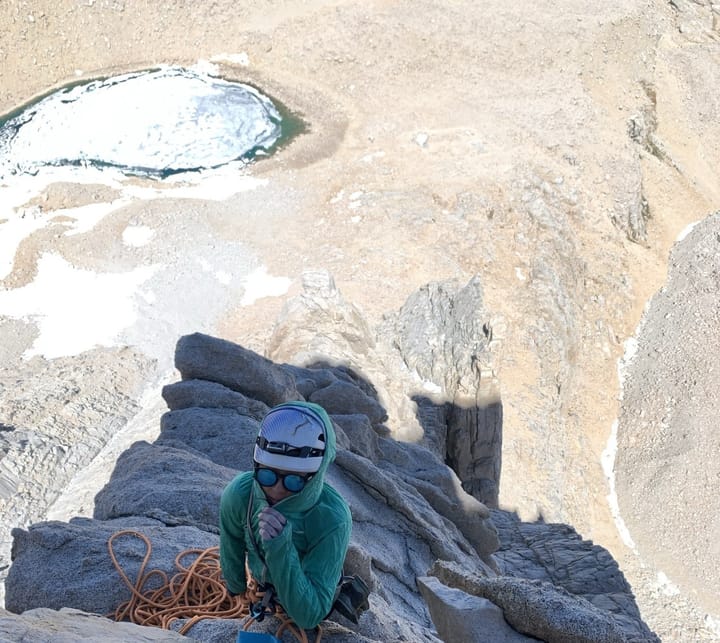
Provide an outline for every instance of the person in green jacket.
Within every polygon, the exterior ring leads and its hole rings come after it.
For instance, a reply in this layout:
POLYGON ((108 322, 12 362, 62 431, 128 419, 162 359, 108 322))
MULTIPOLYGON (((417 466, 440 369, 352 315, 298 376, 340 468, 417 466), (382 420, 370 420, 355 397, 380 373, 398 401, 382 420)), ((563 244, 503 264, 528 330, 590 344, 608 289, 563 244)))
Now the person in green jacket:
POLYGON ((326 470, 335 457, 336 441, 332 423, 324 408, 309 402, 292 402, 273 407, 262 421, 254 450, 254 470, 237 475, 224 490, 220 506, 220 559, 223 577, 231 594, 242 594, 247 590, 246 561, 254 579, 264 588, 271 588, 276 600, 295 623, 306 630, 316 627, 331 611, 351 535, 352 521, 350 510, 341 495, 324 480, 326 470))

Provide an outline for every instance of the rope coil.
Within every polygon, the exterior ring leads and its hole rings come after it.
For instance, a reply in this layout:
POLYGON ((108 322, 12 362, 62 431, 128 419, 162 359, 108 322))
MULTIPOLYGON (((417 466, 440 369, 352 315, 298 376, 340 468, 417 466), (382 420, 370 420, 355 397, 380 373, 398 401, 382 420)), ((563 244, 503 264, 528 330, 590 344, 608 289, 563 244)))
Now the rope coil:
MULTIPOLYGON (((152 551, 152 544, 145 535, 133 530, 122 530, 111 535, 107 544, 110 557, 121 578, 131 593, 131 598, 120 605, 109 616, 117 621, 128 620, 139 625, 170 629, 173 622, 179 619, 189 619, 178 632, 183 635, 200 620, 211 618, 247 619, 243 625, 245 632, 258 619, 251 617, 250 606, 262 599, 264 593, 258 590, 257 583, 248 573, 247 594, 240 596, 230 596, 223 579, 217 546, 206 549, 190 549, 180 552, 175 559, 175 565, 180 571, 170 578, 163 570, 156 569, 145 573, 152 551), (130 536, 142 541, 146 549, 135 582, 130 580, 118 561, 113 548, 115 540, 125 536, 130 536), (161 585, 153 589, 145 589, 147 582, 157 577, 161 585), (185 560, 192 556, 196 558, 186 565, 185 560)), ((301 643, 309 643, 306 632, 293 621, 276 602, 272 615, 282 621, 275 635, 278 639, 286 629, 301 643)), ((320 643, 322 632, 320 626, 314 643, 320 643)))

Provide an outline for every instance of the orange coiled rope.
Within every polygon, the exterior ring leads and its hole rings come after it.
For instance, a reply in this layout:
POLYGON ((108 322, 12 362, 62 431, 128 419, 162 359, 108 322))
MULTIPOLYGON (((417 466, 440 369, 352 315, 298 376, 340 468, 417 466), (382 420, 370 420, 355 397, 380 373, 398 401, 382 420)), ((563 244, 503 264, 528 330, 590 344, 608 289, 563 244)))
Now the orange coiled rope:
MULTIPOLYGON (((250 616, 250 604, 262 599, 263 593, 258 591, 255 580, 248 574, 248 588, 245 596, 231 596, 227 591, 221 572, 218 547, 185 550, 176 556, 175 563, 179 571, 170 580, 164 571, 157 569, 145 573, 152 551, 151 541, 144 535, 134 530, 124 530, 112 534, 107 543, 112 562, 132 595, 130 599, 119 606, 110 616, 117 621, 128 620, 139 625, 160 627, 167 630, 176 619, 189 619, 178 632, 183 635, 200 620, 211 618, 242 619, 250 616), (141 540, 145 546, 145 552, 135 583, 131 582, 117 560, 113 548, 114 540, 124 536, 130 536, 141 540), (147 582, 155 576, 161 584, 155 589, 144 589, 147 582), (194 560, 187 567, 183 562, 193 556, 194 560)), ((289 618, 280 605, 276 605, 274 615, 282 622, 276 633, 277 638, 287 629, 302 643, 309 643, 306 632, 300 628, 289 618)), ((256 619, 250 617, 242 626, 246 631, 256 619)), ((318 633, 314 643, 320 643, 322 631, 318 626, 318 633)))

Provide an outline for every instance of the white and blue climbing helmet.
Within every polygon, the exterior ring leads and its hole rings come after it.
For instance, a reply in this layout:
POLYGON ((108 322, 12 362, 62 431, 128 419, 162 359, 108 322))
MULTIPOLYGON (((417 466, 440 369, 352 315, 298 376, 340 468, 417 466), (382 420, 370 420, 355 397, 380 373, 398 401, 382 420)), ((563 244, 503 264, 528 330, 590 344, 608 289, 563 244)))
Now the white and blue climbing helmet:
POLYGON ((298 404, 285 404, 272 409, 262 421, 254 450, 254 461, 260 465, 280 470, 308 473, 317 472, 321 465, 326 444, 325 427, 320 417, 311 409, 298 404))

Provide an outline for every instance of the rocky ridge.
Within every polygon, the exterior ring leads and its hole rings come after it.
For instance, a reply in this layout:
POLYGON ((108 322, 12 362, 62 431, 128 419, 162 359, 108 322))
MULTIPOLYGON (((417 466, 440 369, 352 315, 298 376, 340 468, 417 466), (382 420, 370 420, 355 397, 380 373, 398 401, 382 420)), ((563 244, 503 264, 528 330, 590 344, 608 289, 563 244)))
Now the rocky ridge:
MULTIPOLYGON (((291 398, 326 402, 338 432, 339 453, 328 480, 347 498, 353 512, 354 530, 346 570, 361 575, 372 589, 371 608, 356 627, 340 617, 327 625, 326 640, 343 641, 439 640, 458 641, 469 620, 457 617, 457 600, 448 598, 449 588, 479 602, 469 613, 475 615, 474 641, 525 640, 525 635, 550 641, 658 641, 643 622, 629 586, 609 552, 582 539, 567 525, 524 523, 511 513, 486 506, 462 487, 481 495, 487 488, 461 479, 446 464, 438 445, 447 445, 449 426, 438 418, 453 418, 450 402, 442 415, 417 405, 414 432, 423 432, 416 442, 397 441, 384 423, 388 416, 372 378, 349 365, 361 355, 332 365, 333 355, 348 355, 348 345, 333 335, 342 326, 316 325, 318 312, 345 319, 355 308, 345 303, 326 273, 309 273, 304 294, 289 303, 287 309, 306 323, 288 327, 289 314, 277 326, 275 349, 292 347, 291 336, 314 353, 314 364, 275 362, 230 342, 198 333, 179 339, 175 362, 183 379, 162 389, 169 410, 162 416, 160 436, 152 443, 136 442, 118 460, 108 484, 96 495, 94 517, 48 522, 14 530, 13 561, 7 581, 7 607, 15 613, 29 612, 30 623, 41 608, 71 608, 99 614, 108 613, 129 596, 107 556, 107 539, 113 532, 131 528, 149 535, 153 544, 152 566, 171 572, 177 552, 189 547, 208 547, 217 543, 217 508, 222 487, 251 460, 252 439, 268 406, 291 398), (319 346, 291 330, 314 325, 317 341, 324 344, 326 364, 319 363, 319 346), (497 615, 500 609, 512 630, 497 615)), ((240 623, 205 621, 189 630, 188 637, 205 641, 228 641, 240 623)), ((455 307, 447 317, 455 328, 478 328, 478 342, 484 335, 477 308, 455 307)), ((445 347, 438 350, 433 361, 455 364, 453 382, 471 376, 476 366, 445 347)), ((435 304, 477 287, 437 284, 424 291, 435 304)), ((405 327, 426 323, 422 294, 401 311, 405 327)), ((128 544, 120 553, 120 564, 133 579, 142 556, 128 544)), ((0 621, 0 633, 32 625, 8 615, 0 621)), ((484 424, 466 406, 463 411, 476 419, 472 425, 494 435, 496 422, 484 424)), ((413 351, 400 352, 397 359, 407 368, 413 351)), ((108 625, 107 640, 123 636, 108 625)), ((498 458, 492 448, 483 459, 498 458)), ((58 618, 70 617, 65 609, 58 618)))

